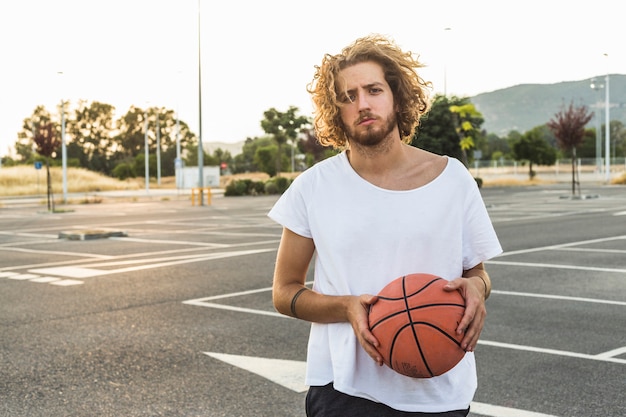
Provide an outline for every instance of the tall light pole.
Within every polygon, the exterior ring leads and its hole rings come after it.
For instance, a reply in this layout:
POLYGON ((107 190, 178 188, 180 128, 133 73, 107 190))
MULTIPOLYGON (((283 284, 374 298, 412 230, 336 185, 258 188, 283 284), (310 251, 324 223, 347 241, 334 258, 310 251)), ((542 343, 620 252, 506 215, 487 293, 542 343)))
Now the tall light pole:
MULTIPOLYGON (((66 204, 67 202, 67 163, 66 136, 65 103, 66 100, 62 99, 61 104, 61 133, 62 155, 62 183, 63 199, 63 203, 66 204)), ((63 72, 59 71, 58 74, 63 77, 63 72)))
POLYGON ((182 162, 180 154, 181 150, 180 145, 180 124, 178 106, 177 104, 176 119, 176 156, 175 165, 176 183, 177 189, 181 188, 182 181, 181 172, 182 166, 182 162))
POLYGON ((444 64, 444 97, 447 97, 447 62, 449 51, 449 36, 447 36, 447 33, 452 30, 451 29, 450 27, 445 27, 447 28, 444 28, 445 33, 444 35, 445 39, 444 64))
POLYGON ((159 109, 157 109, 156 118, 157 118, 156 123, 156 147, 157 179, 157 183, 160 187, 161 183, 161 170, 160 141, 160 132, 159 113, 159 109))
POLYGON ((201 69, 201 37, 200 0, 198 0, 198 99, 199 121, 198 155, 199 181, 198 179, 199 195, 199 205, 204 206, 203 187, 203 166, 204 162, 203 153, 202 124, 202 104, 201 69))
POLYGON ((144 144, 145 152, 144 150, 145 160, 145 185, 146 193, 150 192, 149 191, 149 154, 148 131, 148 112, 147 107, 144 111, 144 129, 145 133, 144 138, 144 144))
MULTIPOLYGON (((595 115, 596 131, 596 168, 598 172, 601 172, 602 166, 602 157, 601 134, 601 115, 595 115)), ((605 85, 597 83, 596 79, 592 77, 590 87, 596 92, 604 88, 605 85)), ((601 101, 596 101, 594 106, 600 113, 601 105, 601 101)))
MULTIPOLYGON (((607 65, 607 72, 605 80, 605 179, 608 183, 610 180, 610 126, 609 103, 609 76, 608 63, 607 65)), ((604 56, 608 58, 608 54, 605 53, 604 56)))

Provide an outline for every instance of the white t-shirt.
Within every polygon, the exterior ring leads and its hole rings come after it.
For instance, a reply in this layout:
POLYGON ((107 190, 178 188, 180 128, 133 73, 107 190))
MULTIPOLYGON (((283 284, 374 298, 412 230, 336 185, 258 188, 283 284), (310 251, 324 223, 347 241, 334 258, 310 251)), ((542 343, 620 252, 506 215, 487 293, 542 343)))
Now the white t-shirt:
MULTIPOLYGON (((383 189, 366 181, 355 172, 344 152, 317 164, 298 176, 268 214, 270 218, 299 235, 313 239, 316 250, 313 290, 323 294, 334 295, 377 294, 387 283, 400 276, 413 273, 430 273, 449 280, 460 277, 464 271, 499 254, 502 250, 490 220, 476 183, 468 171, 457 159, 449 158, 445 170, 430 183, 412 190, 398 191, 383 189)), ((380 367, 370 358, 358 342, 350 324, 346 322, 329 324, 312 323, 308 346, 306 384, 320 386, 333 382, 336 389, 347 394, 370 399, 404 411, 440 412, 468 408, 477 387, 474 353, 467 353, 458 365, 441 376, 425 379, 417 379, 404 376, 385 366, 380 367)))

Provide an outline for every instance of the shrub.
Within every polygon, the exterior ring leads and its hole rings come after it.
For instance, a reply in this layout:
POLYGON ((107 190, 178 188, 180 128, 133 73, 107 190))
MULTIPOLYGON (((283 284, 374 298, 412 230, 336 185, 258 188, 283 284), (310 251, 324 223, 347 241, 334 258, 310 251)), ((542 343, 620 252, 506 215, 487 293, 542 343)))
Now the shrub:
POLYGON ((248 186, 246 180, 234 180, 229 183, 226 187, 224 193, 225 196, 241 196, 247 193, 248 186))
POLYGON ((133 178, 136 177, 133 165, 126 163, 121 163, 116 165, 112 172, 113 176, 121 180, 125 180, 129 178, 133 178))
POLYGON ((224 195, 229 196, 258 195, 267 194, 282 194, 290 185, 292 181, 291 179, 284 177, 274 177, 265 182, 246 179, 234 180, 228 183, 225 188, 224 195))

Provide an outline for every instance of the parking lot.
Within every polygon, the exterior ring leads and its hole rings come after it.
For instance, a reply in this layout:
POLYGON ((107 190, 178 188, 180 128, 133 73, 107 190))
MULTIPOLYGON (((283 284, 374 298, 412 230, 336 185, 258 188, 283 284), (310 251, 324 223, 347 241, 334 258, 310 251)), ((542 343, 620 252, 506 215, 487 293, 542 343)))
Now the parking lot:
MULTIPOLYGON (((277 197, 214 197, 210 206, 192 206, 187 195, 65 206, 62 213, 48 213, 42 205, 0 207, 0 415, 5 416, 231 416, 304 417, 304 365, 309 324, 278 315, 272 307, 270 287, 281 229, 265 216, 277 197), (89 239, 94 232, 112 234, 109 238, 89 239), (61 233, 81 239, 58 238, 61 233)), ((626 186, 585 186, 583 198, 570 198, 567 185, 482 189, 484 199, 505 252, 486 264, 495 288, 487 304, 488 320, 476 351, 480 384, 472 406, 471 416, 518 417, 626 416, 626 332, 626 186)))

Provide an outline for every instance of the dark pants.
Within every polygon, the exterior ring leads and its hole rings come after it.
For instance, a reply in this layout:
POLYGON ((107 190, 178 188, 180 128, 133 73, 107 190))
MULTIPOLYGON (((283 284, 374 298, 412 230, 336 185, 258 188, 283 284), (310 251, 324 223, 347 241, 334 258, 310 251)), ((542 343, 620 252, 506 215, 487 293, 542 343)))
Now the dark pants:
POLYGON ((437 416, 442 417, 466 417, 469 413, 469 409, 437 413, 406 412, 395 410, 383 404, 357 397, 352 396, 336 391, 331 383, 325 386, 313 386, 309 388, 306 398, 306 413, 307 417, 433 417, 437 416))

